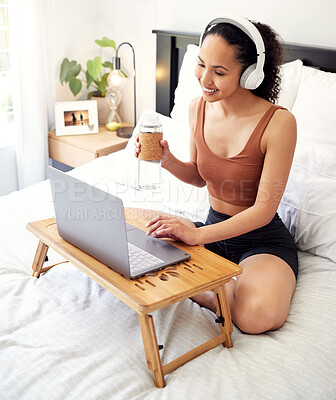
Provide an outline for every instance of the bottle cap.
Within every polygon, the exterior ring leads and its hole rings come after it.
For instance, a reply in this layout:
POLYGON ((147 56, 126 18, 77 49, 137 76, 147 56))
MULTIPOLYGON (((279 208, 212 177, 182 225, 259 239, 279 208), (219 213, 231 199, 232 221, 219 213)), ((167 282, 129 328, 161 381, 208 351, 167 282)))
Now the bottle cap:
POLYGON ((148 112, 144 112, 142 116, 142 124, 152 126, 159 124, 160 124, 160 121, 159 114, 153 111, 146 111, 148 112))

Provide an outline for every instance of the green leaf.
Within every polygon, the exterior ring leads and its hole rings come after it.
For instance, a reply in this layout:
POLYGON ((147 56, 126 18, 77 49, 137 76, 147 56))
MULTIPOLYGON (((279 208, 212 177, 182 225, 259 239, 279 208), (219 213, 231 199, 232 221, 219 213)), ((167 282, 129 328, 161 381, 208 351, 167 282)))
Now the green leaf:
POLYGON ((69 82, 70 81, 72 77, 76 77, 81 71, 81 66, 82 65, 78 64, 76 65, 68 71, 67 76, 66 74, 65 82, 69 82))
POLYGON ((116 46, 115 41, 110 39, 106 37, 102 37, 104 38, 100 40, 99 39, 95 40, 95 43, 102 47, 111 47, 115 49, 116 49, 116 46))
POLYGON ((82 87, 82 83, 78 78, 72 77, 69 82, 69 86, 71 91, 72 91, 73 95, 75 96, 81 91, 82 87))
POLYGON ((98 79, 99 74, 101 73, 102 65, 101 59, 100 57, 96 57, 92 60, 88 60, 87 65, 87 70, 94 80, 98 79))
POLYGON ((60 81, 61 83, 68 82, 73 75, 71 74, 70 73, 70 77, 68 80, 69 73, 75 69, 78 62, 74 61, 69 62, 68 58, 65 58, 62 62, 60 70, 60 77, 59 75, 60 81))
POLYGON ((112 62, 106 61, 102 64, 104 66, 102 67, 113 69, 113 65, 112 62))
POLYGON ((107 86, 107 80, 109 73, 106 73, 102 76, 101 80, 105 83, 105 86, 107 86))
POLYGON ((95 81, 96 85, 97 85, 98 89, 101 93, 103 97, 105 96, 106 88, 106 83, 103 81, 95 81))
POLYGON ((86 71, 85 74, 86 74, 87 88, 89 88, 89 87, 93 81, 94 80, 92 76, 90 75, 88 71, 86 71))
POLYGON ((73 74, 75 78, 81 71, 81 66, 80 64, 76 64, 78 65, 73 69, 73 74))

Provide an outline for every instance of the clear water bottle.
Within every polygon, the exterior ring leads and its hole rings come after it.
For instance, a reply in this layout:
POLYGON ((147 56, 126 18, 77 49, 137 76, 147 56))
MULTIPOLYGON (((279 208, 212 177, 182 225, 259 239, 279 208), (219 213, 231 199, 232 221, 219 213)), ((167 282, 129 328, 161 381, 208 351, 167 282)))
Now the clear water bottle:
POLYGON ((154 112, 145 112, 143 115, 139 131, 139 142, 141 145, 140 152, 138 156, 138 187, 141 189, 147 189, 151 190, 160 188, 161 184, 161 168, 162 148, 159 141, 162 140, 162 126, 158 114, 154 112))

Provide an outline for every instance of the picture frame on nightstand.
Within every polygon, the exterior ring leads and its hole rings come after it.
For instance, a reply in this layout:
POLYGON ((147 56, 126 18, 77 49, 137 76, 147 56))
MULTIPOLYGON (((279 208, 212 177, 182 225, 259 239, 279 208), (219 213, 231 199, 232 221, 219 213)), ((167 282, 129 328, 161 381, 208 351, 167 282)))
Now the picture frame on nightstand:
POLYGON ((94 134, 99 132, 97 105, 97 100, 88 100, 86 101, 60 102, 56 102, 54 107, 55 115, 55 130, 56 136, 75 135, 94 134))

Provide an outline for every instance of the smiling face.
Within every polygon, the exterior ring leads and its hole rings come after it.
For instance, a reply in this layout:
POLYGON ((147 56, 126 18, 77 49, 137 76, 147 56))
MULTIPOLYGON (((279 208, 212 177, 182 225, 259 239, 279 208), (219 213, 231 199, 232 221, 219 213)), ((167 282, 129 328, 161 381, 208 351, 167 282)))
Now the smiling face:
POLYGON ((226 99, 238 90, 242 89, 239 83, 242 69, 241 64, 236 60, 234 47, 230 46, 224 39, 217 35, 208 35, 204 40, 200 49, 197 65, 195 70, 195 74, 202 88, 204 100, 209 102, 213 102, 226 99))

